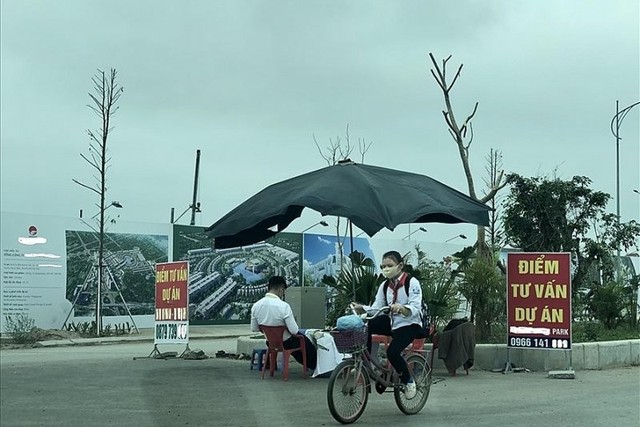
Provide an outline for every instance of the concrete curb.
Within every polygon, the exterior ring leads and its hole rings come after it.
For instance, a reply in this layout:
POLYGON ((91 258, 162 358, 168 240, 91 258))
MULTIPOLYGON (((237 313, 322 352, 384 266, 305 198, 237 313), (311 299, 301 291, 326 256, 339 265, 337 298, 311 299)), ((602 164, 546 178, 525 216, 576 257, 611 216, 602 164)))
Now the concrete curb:
MULTIPOLYGON (((88 338, 66 339, 55 340, 39 341, 34 344, 34 347, 44 347, 49 348, 56 347, 71 346, 106 345, 145 342, 153 342, 155 338, 142 335, 136 335, 134 336, 102 337, 100 338, 88 338)), ((224 335, 197 335, 189 337, 189 341, 211 339, 228 339, 237 338, 243 335, 235 334, 228 334, 224 335)))
POLYGON ((250 336, 240 337, 237 339, 236 354, 244 354, 251 355, 254 349, 262 349, 266 348, 266 339, 260 335, 254 334, 250 336), (251 338, 253 337, 260 337, 258 338, 251 338))
MULTIPOLYGON (((574 343, 572 352, 556 350, 520 349, 511 349, 509 355, 511 363, 520 368, 524 368, 534 371, 546 371, 583 370, 593 369, 597 370, 640 365, 640 339, 632 340, 585 343, 574 343)), ((474 369, 489 370, 504 369, 507 362, 507 349, 506 344, 477 344, 475 350, 474 369)), ((237 345, 237 354, 246 354, 251 355, 253 349, 266 348, 265 339, 261 338, 255 339, 248 336, 238 338, 237 345)), ((436 349, 433 369, 446 370, 443 360, 439 359, 436 349)), ((425 344, 424 349, 431 352, 432 344, 425 344)))
MULTIPOLYGON (((505 344, 477 344, 475 350, 474 369, 488 370, 505 369, 508 357, 511 363, 517 367, 524 368, 534 371, 547 371, 572 369, 577 370, 597 370, 633 366, 640 366, 640 339, 629 340, 579 343, 573 343, 573 348, 571 352, 559 350, 513 349, 508 352, 505 344)), ((70 346, 107 345, 142 342, 154 342, 154 337, 148 333, 125 336, 52 340, 36 342, 35 347, 48 348, 70 346)), ((254 348, 265 348, 265 338, 251 339, 261 335, 249 331, 239 330, 233 332, 221 330, 219 332, 199 331, 191 334, 190 341, 209 339, 228 339, 237 338, 237 354, 251 354, 254 348)), ((434 369, 441 369, 446 370, 443 361, 438 359, 437 351, 434 360, 434 369)), ((425 344, 425 350, 431 351, 431 344, 425 344)))
MULTIPOLYGON (((596 370, 640 365, 640 339, 633 340, 580 343, 573 343, 573 351, 528 349, 510 349, 509 356, 511 363, 518 367, 522 367, 535 371, 544 371, 574 369, 581 370, 592 369, 596 370)), ((477 368, 490 370, 505 368, 507 360, 507 348, 505 344, 480 344, 476 346, 474 364, 477 368)))

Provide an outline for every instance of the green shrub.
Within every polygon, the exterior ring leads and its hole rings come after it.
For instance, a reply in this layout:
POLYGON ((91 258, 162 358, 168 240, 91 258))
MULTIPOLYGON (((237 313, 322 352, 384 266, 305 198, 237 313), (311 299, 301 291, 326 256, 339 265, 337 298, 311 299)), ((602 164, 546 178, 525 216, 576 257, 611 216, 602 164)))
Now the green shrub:
POLYGON ((326 323, 329 327, 335 325, 337 318, 348 312, 348 306, 350 302, 357 302, 363 304, 371 304, 375 296, 382 279, 375 274, 375 262, 370 258, 365 257, 363 253, 354 250, 349 256, 351 263, 351 268, 345 268, 341 270, 337 278, 330 276, 324 276, 321 282, 326 286, 332 287, 334 296, 331 307, 326 317, 326 323))
POLYGON ((427 306, 431 320, 438 327, 443 327, 455 314, 460 304, 460 299, 458 295, 458 290, 454 278, 451 273, 451 268, 449 263, 443 262, 435 262, 424 258, 419 260, 419 265, 411 272, 419 279, 422 289, 423 300, 427 306))
POLYGON ((597 321, 584 321, 582 322, 574 322, 572 325, 572 332, 573 342, 585 342, 610 341, 636 339, 640 339, 640 330, 636 327, 631 327, 627 325, 622 325, 613 328, 609 328, 597 321))
POLYGON ((615 281, 611 281, 605 285, 595 289, 589 305, 596 319, 603 323, 607 329, 611 329, 619 325, 623 318, 623 312, 626 307, 625 300, 625 294, 623 286, 619 283, 615 281))
POLYGON ((5 315, 5 330, 16 344, 31 344, 37 342, 41 335, 40 329, 35 326, 35 320, 29 317, 28 315, 22 313, 14 316, 5 315))
MULTIPOLYGON (((582 321, 580 322, 573 322, 572 327, 572 342, 576 343, 606 341, 611 341, 635 339, 640 339, 640 329, 622 325, 612 329, 608 329, 601 323, 597 321, 582 321)), ((498 323, 494 323, 492 327, 491 334, 487 338, 482 340, 478 337, 478 344, 507 344, 507 330, 505 321, 498 323)))
POLYGON ((483 338, 476 333, 477 341, 478 344, 507 344, 507 332, 506 321, 501 322, 493 322, 491 328, 490 333, 487 337, 483 338))
POLYGON ((498 323, 504 320, 504 313, 506 313, 505 279, 496 267, 496 263, 494 259, 486 260, 477 257, 472 263, 464 272, 464 276, 459 286, 460 293, 471 303, 471 311, 470 320, 476 324, 476 335, 479 340, 486 341, 493 335, 492 328, 498 323))

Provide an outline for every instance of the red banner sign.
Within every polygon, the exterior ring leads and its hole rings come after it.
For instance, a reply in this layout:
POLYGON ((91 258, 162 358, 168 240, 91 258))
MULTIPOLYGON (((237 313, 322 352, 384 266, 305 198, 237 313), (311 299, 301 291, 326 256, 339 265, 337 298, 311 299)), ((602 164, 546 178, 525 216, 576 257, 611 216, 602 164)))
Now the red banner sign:
POLYGON ((188 261, 178 262, 160 263, 156 264, 155 312, 155 343, 188 343, 188 261))
POLYGON ((508 347, 567 350, 571 348, 571 266, 569 253, 507 253, 507 279, 508 347))

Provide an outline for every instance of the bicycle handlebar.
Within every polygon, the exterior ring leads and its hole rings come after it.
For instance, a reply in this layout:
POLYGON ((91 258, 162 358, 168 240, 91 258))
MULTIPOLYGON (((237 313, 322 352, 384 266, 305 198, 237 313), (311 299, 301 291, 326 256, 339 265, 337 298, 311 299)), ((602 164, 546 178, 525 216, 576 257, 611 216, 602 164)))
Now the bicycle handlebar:
POLYGON ((369 320, 374 318, 381 314, 385 314, 389 313, 390 309, 390 306, 384 306, 374 311, 372 315, 370 315, 365 310, 365 313, 359 314, 356 312, 354 303, 350 303, 349 307, 355 315, 359 315, 361 319, 365 320, 369 320))

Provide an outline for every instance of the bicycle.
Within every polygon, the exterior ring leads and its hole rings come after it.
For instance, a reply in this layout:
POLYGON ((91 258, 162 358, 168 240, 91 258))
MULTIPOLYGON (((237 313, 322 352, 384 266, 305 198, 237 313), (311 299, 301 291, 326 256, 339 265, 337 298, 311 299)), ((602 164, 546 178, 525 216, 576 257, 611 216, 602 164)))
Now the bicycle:
MULTIPOLYGON (((330 377, 327 392, 327 398, 329 409, 333 417, 342 424, 354 423, 363 413, 366 407, 371 389, 371 380, 375 381, 381 388, 392 387, 396 404, 403 413, 409 415, 416 414, 422 410, 428 398, 432 381, 432 370, 424 356, 412 351, 404 350, 403 356, 408 365, 411 376, 416 383, 417 393, 412 399, 407 399, 404 393, 404 385, 400 382, 398 374, 389 363, 386 367, 374 361, 367 348, 368 331, 366 323, 362 329, 339 331, 335 330, 330 332, 339 351, 343 353, 349 353, 352 357, 343 361, 335 368, 330 377)), ((369 320, 383 312, 388 312, 389 307, 382 307, 374 315, 364 317, 363 320, 369 320)))

